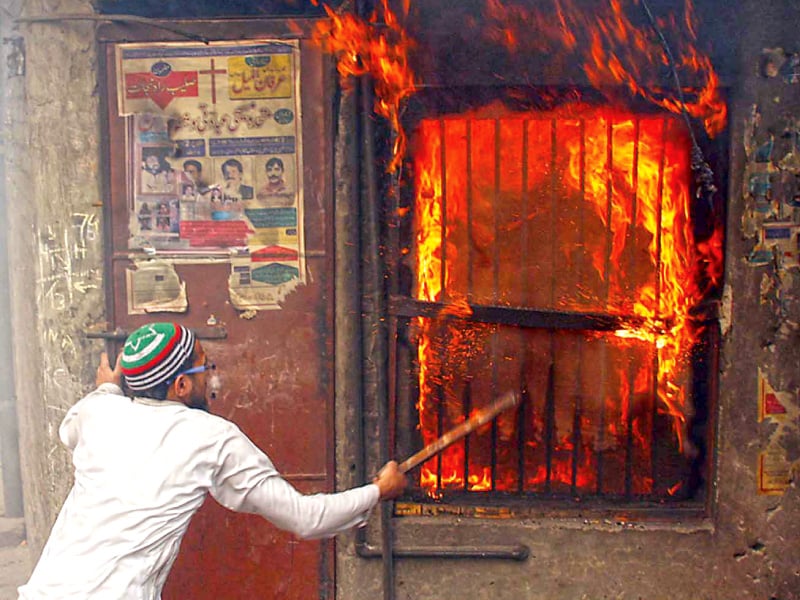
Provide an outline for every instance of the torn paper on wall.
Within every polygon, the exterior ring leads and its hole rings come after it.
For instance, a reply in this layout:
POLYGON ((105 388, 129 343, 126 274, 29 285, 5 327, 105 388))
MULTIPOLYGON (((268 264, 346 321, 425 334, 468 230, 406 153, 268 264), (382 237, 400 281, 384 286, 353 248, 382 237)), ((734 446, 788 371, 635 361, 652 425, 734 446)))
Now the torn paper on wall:
POLYGON ((775 447, 759 453, 758 476, 758 493, 765 495, 779 495, 784 493, 788 488, 792 480, 792 463, 787 460, 785 452, 781 447, 775 447))
POLYGON ((773 78, 780 78, 784 83, 793 84, 800 83, 800 54, 787 52, 783 48, 778 47, 774 48, 767 48, 762 51, 759 63, 759 73, 762 77, 773 78))
POLYGON ((785 420, 788 412, 787 407, 791 405, 791 394, 787 392, 777 392, 770 384, 764 372, 760 368, 758 371, 758 397, 759 401, 758 414, 758 421, 761 422, 768 418, 779 420, 785 420))
POLYGON ((800 252, 798 246, 800 242, 800 225, 791 221, 773 221, 763 223, 759 226, 757 241, 747 260, 751 266, 767 265, 773 262, 778 270, 800 267, 800 252))
POLYGON ((798 319, 797 286, 800 268, 800 97, 793 88, 800 80, 800 54, 788 52, 781 48, 767 48, 760 55, 759 72, 763 79, 756 88, 758 94, 744 123, 742 142, 746 158, 743 172, 742 191, 743 208, 741 220, 741 233, 750 243, 743 258, 745 264, 761 270, 760 303, 771 311, 777 321, 773 326, 780 331, 791 331, 797 327, 798 319))
MULTIPOLYGON (((766 373, 759 367, 758 372, 758 422, 768 422, 773 426, 763 431, 768 431, 769 439, 765 441, 766 450, 760 452, 757 476, 758 480, 758 493, 763 494, 783 494, 792 481, 795 464, 787 455, 782 440, 797 437, 798 419, 800 415, 800 396, 797 391, 793 392, 776 390, 771 384, 766 373)), ((800 461, 795 461, 799 467, 800 461)))
POLYGON ((300 273, 297 268, 297 259, 288 248, 273 246, 247 257, 231 258, 231 272, 229 278, 229 294, 232 305, 239 310, 264 310, 280 308, 280 302, 301 283, 300 273))
POLYGON ((186 293, 185 282, 181 281, 172 263, 164 260, 149 260, 136 262, 133 267, 126 270, 126 279, 128 310, 128 315, 145 314, 161 312, 185 313, 189 307, 186 293))

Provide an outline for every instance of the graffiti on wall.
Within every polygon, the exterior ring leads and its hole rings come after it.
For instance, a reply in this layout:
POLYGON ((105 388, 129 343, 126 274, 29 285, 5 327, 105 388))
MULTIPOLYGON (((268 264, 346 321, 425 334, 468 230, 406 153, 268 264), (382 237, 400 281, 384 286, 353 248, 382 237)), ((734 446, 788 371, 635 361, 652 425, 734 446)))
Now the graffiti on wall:
POLYGON ((72 304, 77 295, 99 288, 100 272, 96 266, 86 267, 88 248, 100 240, 98 215, 86 213, 73 213, 70 226, 61 228, 56 224, 50 224, 36 234, 39 262, 37 289, 40 303, 52 310, 63 311, 72 304))

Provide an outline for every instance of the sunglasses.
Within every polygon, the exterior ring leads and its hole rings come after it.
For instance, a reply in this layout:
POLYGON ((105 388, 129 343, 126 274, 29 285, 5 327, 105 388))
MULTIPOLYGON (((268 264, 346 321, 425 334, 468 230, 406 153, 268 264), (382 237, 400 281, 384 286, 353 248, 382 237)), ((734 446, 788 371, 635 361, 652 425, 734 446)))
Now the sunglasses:
POLYGON ((173 382, 181 375, 187 375, 209 371, 215 371, 217 366, 213 363, 206 363, 206 364, 190 368, 186 370, 180 372, 175 375, 170 381, 173 382))

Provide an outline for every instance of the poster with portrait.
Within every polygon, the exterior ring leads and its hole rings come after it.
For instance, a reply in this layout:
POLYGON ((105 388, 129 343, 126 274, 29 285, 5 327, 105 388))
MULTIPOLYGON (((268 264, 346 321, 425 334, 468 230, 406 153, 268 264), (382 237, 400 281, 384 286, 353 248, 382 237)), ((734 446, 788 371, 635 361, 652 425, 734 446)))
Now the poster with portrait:
POLYGON ((304 280, 302 216, 303 212, 301 127, 299 91, 300 69, 298 41, 265 40, 236 43, 185 43, 121 44, 117 46, 118 110, 129 122, 129 249, 200 260, 211 255, 229 254, 236 257, 236 273, 243 274, 246 265, 249 276, 231 277, 237 284, 230 296, 238 308, 272 308, 286 292, 304 280))

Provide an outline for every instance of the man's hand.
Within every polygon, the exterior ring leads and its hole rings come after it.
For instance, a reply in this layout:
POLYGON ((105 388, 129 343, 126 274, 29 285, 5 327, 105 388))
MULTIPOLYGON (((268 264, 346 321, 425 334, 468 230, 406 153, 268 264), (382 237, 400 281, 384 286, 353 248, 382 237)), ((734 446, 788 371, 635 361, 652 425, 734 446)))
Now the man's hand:
POLYGON ((96 374, 96 384, 98 387, 104 383, 113 383, 119 386, 121 383, 121 360, 122 352, 118 356, 113 371, 110 365, 107 354, 104 351, 101 355, 100 362, 96 374))
POLYGON ((380 488, 380 500, 389 500, 395 498, 401 494, 405 488, 407 483, 405 475, 398 470, 398 463, 395 461, 389 461, 383 467, 372 481, 380 488))

